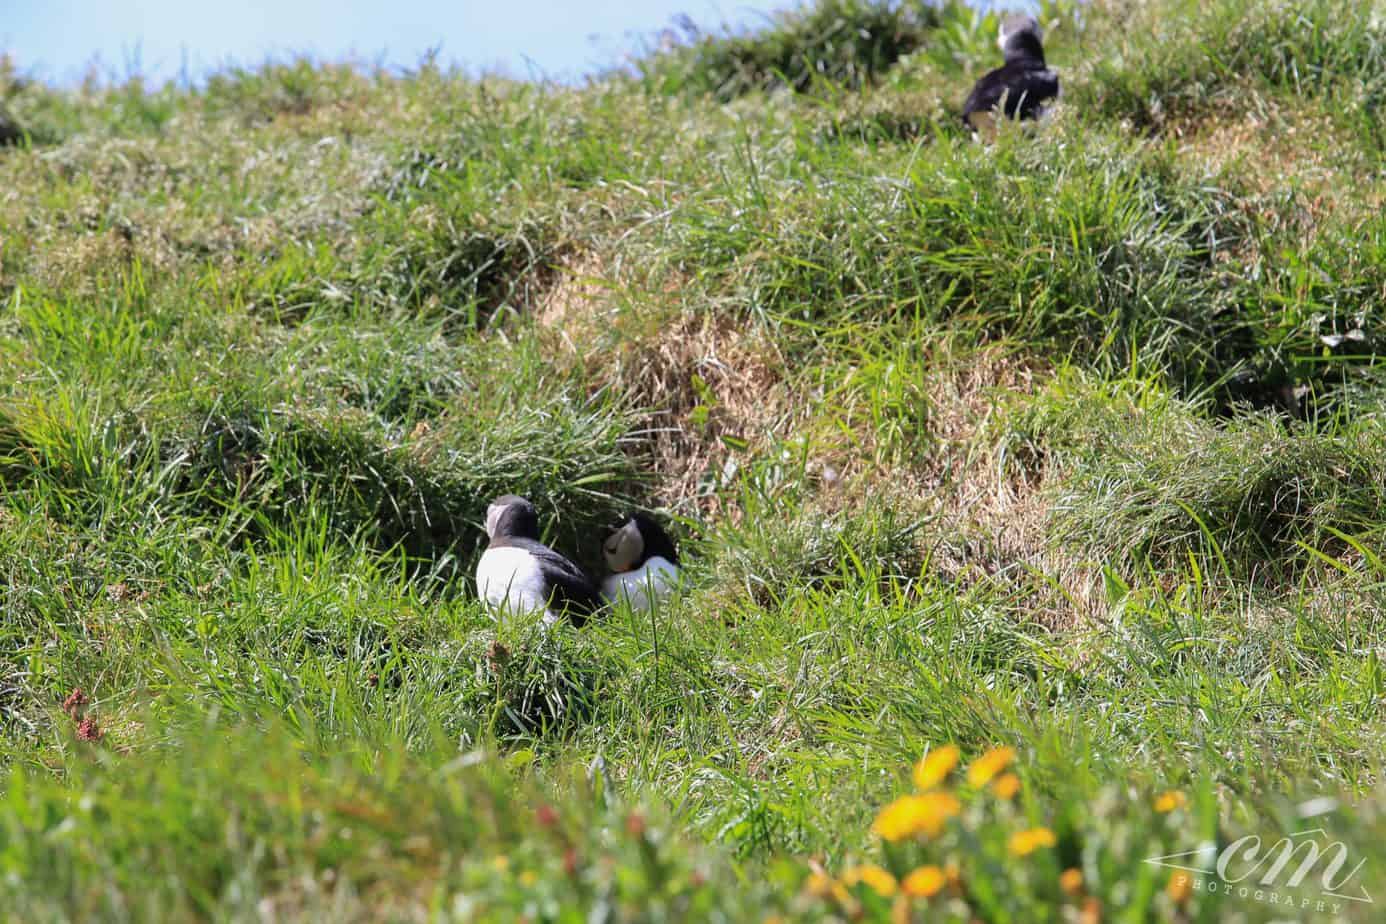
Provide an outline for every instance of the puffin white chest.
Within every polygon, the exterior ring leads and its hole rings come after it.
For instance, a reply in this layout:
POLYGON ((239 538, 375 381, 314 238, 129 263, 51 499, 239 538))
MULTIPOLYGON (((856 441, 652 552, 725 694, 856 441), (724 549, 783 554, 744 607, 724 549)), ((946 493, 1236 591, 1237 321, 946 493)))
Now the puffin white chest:
POLYGON ((480 597, 494 607, 516 614, 547 610, 550 588, 549 582, 539 561, 525 549, 513 547, 488 548, 481 556, 477 569, 477 584, 480 597))
POLYGON ((678 582, 679 572, 677 567, 662 557, 652 557, 640 568, 611 575, 603 580, 602 595, 613 603, 624 598, 633 610, 646 612, 653 608, 655 603, 668 597, 678 582))

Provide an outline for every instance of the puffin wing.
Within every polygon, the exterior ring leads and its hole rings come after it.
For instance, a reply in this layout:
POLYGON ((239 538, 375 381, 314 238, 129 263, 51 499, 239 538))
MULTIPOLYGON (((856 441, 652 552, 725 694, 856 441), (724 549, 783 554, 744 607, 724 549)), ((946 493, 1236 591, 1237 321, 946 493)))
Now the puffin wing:
POLYGON ((1026 70, 1016 82, 1007 96, 1005 107, 1008 116, 1015 116, 1017 109, 1021 118, 1035 118, 1039 116, 1046 105, 1059 95, 1059 80, 1056 72, 1050 69, 1026 70))
POLYGON ((524 548, 540 563, 549 582, 553 609, 568 611, 575 626, 581 626, 586 617, 604 605, 601 596, 595 584, 581 568, 561 554, 533 540, 519 539, 511 541, 516 545, 524 548))
POLYGON ((1059 94, 1058 73, 1048 68, 1037 68, 1017 63, 1006 65, 989 72, 979 79, 964 103, 963 119, 974 125, 973 114, 993 111, 1001 105, 1007 117, 1034 118, 1046 103, 1059 94))

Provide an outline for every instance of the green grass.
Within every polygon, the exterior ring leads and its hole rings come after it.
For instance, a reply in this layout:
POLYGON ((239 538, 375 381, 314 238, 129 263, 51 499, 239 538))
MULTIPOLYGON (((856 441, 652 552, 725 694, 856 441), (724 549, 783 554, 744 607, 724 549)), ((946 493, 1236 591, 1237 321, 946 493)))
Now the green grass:
MULTIPOLYGON (((578 88, 468 77, 427 64, 407 75, 287 61, 220 73, 198 88, 98 84, 60 91, 0 70, 0 192, 0 918, 7 920, 891 920, 1015 921, 1332 919, 1335 913, 1195 890, 1184 900, 1151 856, 1322 827, 1363 864, 1356 882, 1386 901, 1382 761, 1386 732, 1386 482, 1382 435, 1386 238, 1381 161, 1382 8, 1231 0, 1202 7, 1159 3, 1041 7, 1066 99, 1045 126, 974 144, 953 115, 978 72, 993 65, 997 17, 950 4, 819 3, 735 36, 703 31, 578 88), (596 568, 601 527, 632 503, 667 514, 687 563, 687 591, 650 618, 619 610, 578 630, 488 614, 471 587, 487 501, 509 491, 536 501, 549 542, 596 568), (951 778, 960 811, 935 838, 886 845, 870 828, 923 753, 953 742, 969 762, 999 744, 1016 749, 1014 800, 951 778), (844 874, 858 864, 957 867, 956 881, 907 907, 844 874), (1048 827, 1056 843, 1017 858, 1010 835, 1048 827), (1188 803, 1166 814, 1154 802, 1171 789, 1188 803), (1060 889, 1066 869, 1082 872, 1081 892, 1060 889)), ((1373 921, 1376 906, 1348 903, 1336 917, 1373 921)))

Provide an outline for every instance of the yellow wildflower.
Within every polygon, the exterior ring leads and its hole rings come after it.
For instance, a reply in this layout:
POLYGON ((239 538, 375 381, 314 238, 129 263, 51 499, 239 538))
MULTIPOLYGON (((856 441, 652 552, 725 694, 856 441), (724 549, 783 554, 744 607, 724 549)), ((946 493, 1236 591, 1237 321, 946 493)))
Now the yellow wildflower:
POLYGON ((1159 813, 1167 813, 1183 807, 1187 804, 1187 797, 1183 792, 1176 790, 1170 790, 1160 795, 1154 802, 1155 811, 1159 813))
POLYGON ((958 814, 962 807, 957 798, 948 793, 934 792, 920 795, 910 795, 898 798, 879 813, 872 826, 872 831, 888 841, 893 842, 922 833, 932 837, 941 830, 948 819, 958 814))
POLYGON ((906 894, 916 897, 930 897, 940 892, 946 883, 946 877, 944 871, 935 865, 927 865, 916 869, 904 878, 901 884, 901 888, 906 894))
POLYGON ((1167 895, 1177 904, 1181 904, 1187 901, 1192 891, 1192 880, 1188 873, 1181 871, 1177 871, 1171 877, 1165 890, 1167 895))
POLYGON ((1056 843, 1056 837, 1049 828, 1039 827, 1015 833, 1009 838, 1008 847, 1011 852, 1018 856, 1025 856, 1040 848, 1054 847, 1056 843))
POLYGON ((499 873, 503 873, 510 868, 510 858, 502 853, 491 858, 491 866, 499 873))
POLYGON ((1007 772, 1001 775, 992 782, 991 787, 995 795, 1004 800, 1010 800, 1018 793, 1021 787, 1021 781, 1016 774, 1007 772))
POLYGON ((814 872, 807 879, 804 887, 806 892, 816 897, 823 898, 831 894, 835 883, 832 877, 822 872, 814 872))
POLYGON ((521 884, 527 887, 533 886, 538 880, 537 874, 530 870, 526 870, 519 875, 519 880, 521 884))
POLYGON ((913 773, 913 780, 918 790, 923 791, 931 789, 944 780, 959 761, 960 753, 957 747, 950 744, 933 750, 916 764, 913 773))
POLYGON ((1083 877, 1081 871, 1076 868, 1069 868, 1062 873, 1060 877, 1060 888, 1066 895, 1073 896, 1080 894, 1083 888, 1083 877))
POLYGON ((849 887, 854 886, 859 883, 864 883, 879 895, 888 898, 894 895, 897 890, 897 880, 892 874, 875 864, 864 864, 860 866, 850 868, 843 873, 842 880, 845 885, 849 887))
POLYGON ((973 762, 967 771, 968 782, 974 787, 979 788, 984 786, 998 774, 1009 766, 1014 759, 1015 753, 1014 748, 1003 746, 991 750, 984 754, 973 762))

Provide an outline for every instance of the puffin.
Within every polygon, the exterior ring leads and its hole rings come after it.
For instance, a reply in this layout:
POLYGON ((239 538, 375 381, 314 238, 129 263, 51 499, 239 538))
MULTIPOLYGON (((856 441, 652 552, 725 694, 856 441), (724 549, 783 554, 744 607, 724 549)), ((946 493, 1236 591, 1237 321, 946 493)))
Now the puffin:
POLYGON ((1003 21, 999 30, 998 43, 1003 53, 1005 65, 987 73, 979 79, 964 103, 962 115, 964 122, 980 133, 987 134, 994 130, 998 105, 1007 118, 1034 119, 1039 117, 1047 104, 1059 95, 1059 80, 1057 72, 1047 67, 1042 44, 1042 30, 1033 16, 1012 16, 1003 21))
POLYGON ((488 507, 486 526, 489 542, 478 563, 476 577, 479 596, 494 608, 512 613, 542 612, 545 623, 552 624, 563 614, 578 628, 603 604, 597 585, 578 565, 540 542, 537 510, 527 499, 514 495, 504 495, 494 500, 488 507))
POLYGON ((603 580, 601 590, 603 597, 613 603, 624 598, 633 610, 646 613, 669 594, 679 581, 679 559, 673 541, 656 520, 642 513, 634 512, 618 527, 609 534, 603 543, 603 556, 611 574, 603 580))

